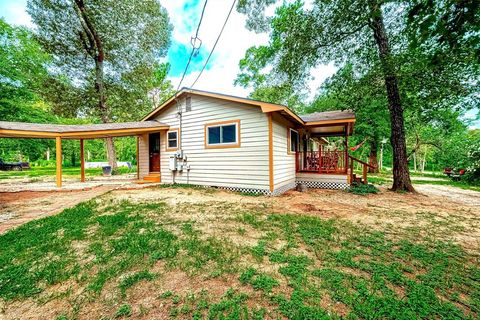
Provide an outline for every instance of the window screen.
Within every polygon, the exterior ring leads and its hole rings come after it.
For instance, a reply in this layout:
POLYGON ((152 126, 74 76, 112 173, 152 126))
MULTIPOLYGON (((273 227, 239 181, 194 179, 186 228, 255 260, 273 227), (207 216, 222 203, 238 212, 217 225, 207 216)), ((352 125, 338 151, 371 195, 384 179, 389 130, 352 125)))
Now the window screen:
POLYGON ((290 152, 295 152, 299 150, 298 146, 299 142, 299 136, 297 131, 290 129, 290 152))
POLYGON ((225 124, 227 125, 214 126, 208 127, 207 131, 208 135, 207 140, 209 145, 220 144, 234 144, 238 142, 237 131, 237 124, 225 124))
POLYGON ((168 148, 170 149, 174 149, 178 147, 178 132, 176 131, 169 131, 167 134, 168 144, 168 148))

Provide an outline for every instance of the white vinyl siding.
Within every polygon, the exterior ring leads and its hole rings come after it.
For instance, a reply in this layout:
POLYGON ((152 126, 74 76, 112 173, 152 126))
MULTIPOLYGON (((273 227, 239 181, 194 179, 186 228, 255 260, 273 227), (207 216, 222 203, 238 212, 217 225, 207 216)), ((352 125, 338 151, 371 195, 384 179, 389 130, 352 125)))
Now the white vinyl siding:
POLYGON ((275 114, 273 117, 273 136, 274 170, 274 190, 289 184, 291 185, 295 183, 295 155, 288 154, 288 139, 289 127, 293 127, 292 123, 288 121, 283 117, 275 114))
POLYGON ((322 182, 341 183, 346 184, 347 182, 347 175, 345 174, 324 174, 312 173, 300 172, 296 174, 297 180, 303 181, 318 182, 322 182))
POLYGON ((138 140, 138 165, 139 179, 142 179, 149 174, 149 147, 148 134, 138 135, 139 142, 138 140))
MULTIPOLYGON (((209 186, 264 189, 269 189, 268 130, 268 124, 266 115, 262 113, 261 108, 213 98, 191 95, 191 111, 183 112, 181 134, 181 147, 187 157, 190 170, 175 173, 175 182, 209 186), (232 121, 240 119, 240 147, 234 148, 225 148, 213 149, 205 148, 205 124, 223 121, 232 121)), ((175 152, 166 151, 166 134, 164 131, 161 135, 161 174, 163 183, 174 183, 174 176, 168 167, 169 159, 175 152)), ((158 115, 155 119, 176 128, 180 128, 176 105, 172 105, 158 115)), ((182 98, 181 105, 185 107, 185 102, 182 98)))

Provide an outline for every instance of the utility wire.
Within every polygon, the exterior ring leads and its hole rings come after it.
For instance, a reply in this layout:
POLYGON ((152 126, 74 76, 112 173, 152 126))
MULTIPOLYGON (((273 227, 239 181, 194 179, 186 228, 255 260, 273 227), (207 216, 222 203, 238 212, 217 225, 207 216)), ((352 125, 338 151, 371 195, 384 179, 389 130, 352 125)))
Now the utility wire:
POLYGON ((191 52, 186 66, 176 91, 178 92, 180 88, 188 69, 189 65, 196 49, 197 51, 200 47, 202 42, 198 37, 199 31, 203 18, 205 10, 208 0, 205 0, 204 6, 203 7, 198 25, 196 30, 195 37, 192 37, 191 42, 192 46, 192 50, 191 52), (200 40, 200 44, 197 48, 195 45, 197 40, 200 40))
POLYGON ((235 5, 236 1, 237 0, 233 0, 233 2, 229 12, 226 18, 219 34, 206 61, 197 77, 191 86, 191 88, 193 88, 199 79, 206 67, 218 43, 220 38, 229 19, 235 5))

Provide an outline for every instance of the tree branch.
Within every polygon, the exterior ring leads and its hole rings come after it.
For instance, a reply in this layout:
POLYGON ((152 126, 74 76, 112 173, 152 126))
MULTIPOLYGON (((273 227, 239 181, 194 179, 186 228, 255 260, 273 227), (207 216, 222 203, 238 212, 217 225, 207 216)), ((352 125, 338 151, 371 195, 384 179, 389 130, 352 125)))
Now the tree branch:
POLYGON ((351 36, 358 32, 365 27, 368 26, 368 22, 365 22, 356 28, 348 32, 343 32, 339 33, 337 38, 332 41, 327 42, 329 43, 321 44, 317 44, 317 47, 331 47, 332 45, 332 43, 337 43, 342 41, 350 36, 351 36))
POLYGON ((99 62, 103 62, 104 58, 104 54, 103 45, 101 40, 95 28, 91 22, 86 12, 85 7, 83 0, 75 0, 76 7, 80 16, 80 20, 83 28, 88 36, 91 47, 95 47, 97 50, 97 58, 99 62))

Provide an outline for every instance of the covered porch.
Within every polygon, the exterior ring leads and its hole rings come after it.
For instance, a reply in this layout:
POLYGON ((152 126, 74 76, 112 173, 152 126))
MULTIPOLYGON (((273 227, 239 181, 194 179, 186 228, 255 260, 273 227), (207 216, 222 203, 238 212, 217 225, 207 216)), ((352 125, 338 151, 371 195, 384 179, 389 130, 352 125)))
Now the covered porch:
MULTIPOLYGON (((16 122, 8 122, 0 121, 0 138, 24 138, 47 139, 55 139, 56 143, 56 169, 55 184, 57 188, 62 188, 62 141, 67 139, 72 140, 79 140, 80 144, 80 181, 85 184, 85 162, 84 141, 90 139, 96 139, 133 136, 137 138, 137 164, 138 162, 138 141, 139 137, 164 130, 168 130, 169 126, 154 120, 150 121, 99 124, 73 125, 44 124, 16 122)), ((137 171, 137 180, 138 178, 138 169, 137 171)))
POLYGON ((348 140, 353 132, 355 121, 355 116, 353 112, 349 111, 332 111, 330 112, 320 112, 307 115, 301 116, 305 123, 304 127, 299 130, 299 148, 295 155, 296 176, 297 180, 306 182, 311 185, 317 182, 323 186, 327 185, 345 187, 356 181, 356 182, 367 183, 367 164, 353 157, 349 153, 348 140), (359 162, 364 168, 360 178, 354 172, 354 162, 359 162))
POLYGON ((305 120, 305 125, 300 132, 300 144, 299 149, 296 154, 296 172, 327 174, 347 174, 348 170, 348 137, 352 134, 355 121, 355 116, 353 112, 345 111, 334 111, 330 112, 320 112, 302 116, 302 120, 305 120))

